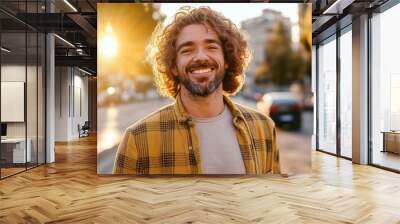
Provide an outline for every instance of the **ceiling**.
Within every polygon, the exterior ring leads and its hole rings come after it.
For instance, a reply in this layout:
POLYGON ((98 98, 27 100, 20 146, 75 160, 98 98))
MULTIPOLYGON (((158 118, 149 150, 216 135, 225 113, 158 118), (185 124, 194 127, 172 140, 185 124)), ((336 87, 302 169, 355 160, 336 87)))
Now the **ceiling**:
POLYGON ((361 14, 371 12, 389 0, 312 0, 312 19, 313 27, 312 32, 313 40, 313 44, 317 44, 322 40, 335 33, 337 29, 341 29, 348 25, 352 23, 352 18, 357 16, 361 14))
POLYGON ((2 45, 13 51, 2 59, 16 62, 22 59, 26 56, 29 59, 35 57, 36 51, 45 48, 43 43, 37 43, 37 33, 50 32, 57 34, 55 41, 55 60, 56 66, 77 66, 96 75, 97 65, 96 59, 97 55, 96 47, 97 41, 97 33, 96 0, 52 0, 42 1, 1 0, 0 5, 0 19, 2 34, 2 45), (25 39, 25 32, 29 33, 25 39))

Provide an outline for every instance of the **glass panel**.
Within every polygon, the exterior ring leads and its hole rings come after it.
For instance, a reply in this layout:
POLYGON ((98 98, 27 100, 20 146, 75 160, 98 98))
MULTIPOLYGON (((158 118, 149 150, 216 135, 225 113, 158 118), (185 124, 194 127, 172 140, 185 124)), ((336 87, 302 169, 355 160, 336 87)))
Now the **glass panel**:
POLYGON ((400 33, 392 27, 397 27, 397 24, 400 19, 400 5, 397 5, 392 8, 380 14, 374 15, 371 20, 372 30, 372 77, 371 83, 372 91, 371 110, 372 127, 372 163, 393 169, 400 170, 400 102, 398 98, 400 94, 400 64, 397 56, 400 51, 400 46, 398 42, 400 38, 400 33))
POLYGON ((312 100, 313 108, 313 126, 312 145, 312 149, 315 150, 316 148, 316 117, 317 119, 316 112, 315 102, 316 88, 316 80, 317 70, 316 72, 317 66, 316 56, 317 52, 316 47, 314 44, 312 47, 312 89, 313 95, 312 100))
POLYGON ((320 45, 318 52, 318 99, 319 114, 318 135, 318 145, 319 149, 325 151, 336 154, 336 42, 335 37, 332 37, 332 40, 324 44, 320 45))
POLYGON ((45 50, 45 35, 39 32, 38 39, 39 37, 38 44, 38 61, 39 59, 38 68, 38 163, 41 164, 45 163, 45 61, 46 57, 45 50))
POLYGON ((37 121, 37 102, 37 75, 38 71, 37 65, 38 61, 37 52, 38 39, 36 31, 27 33, 28 42, 27 71, 27 93, 26 97, 27 105, 27 134, 28 150, 30 147, 30 159, 28 159, 28 167, 32 167, 37 165, 37 149, 37 131, 38 133, 37 126, 38 128, 37 121))
MULTIPOLYGON (((14 19, 5 14, 0 12, 0 19, 7 19, 7 23, 0 23, 1 38, 1 83, 2 103, 0 109, 2 113, 2 143, 0 146, 0 165, 2 178, 9 175, 25 170, 26 167, 32 167, 45 162, 45 102, 45 76, 44 72, 45 58, 45 38, 44 34, 37 33, 36 30, 31 30, 25 24, 14 19)), ((25 19, 25 13, 43 13, 45 10, 45 0, 39 1, 1 1, 0 6, 23 20, 25 19)), ((28 21, 34 24, 38 21, 32 21, 35 17, 27 17, 28 21)))
POLYGON ((340 70, 340 109, 341 131, 341 155, 347 157, 352 158, 352 35, 351 30, 341 35, 340 40, 340 70))
MULTIPOLYGON (((28 149, 30 148, 30 160, 27 164, 28 168, 32 167, 37 166, 38 154, 37 131, 38 133, 38 121, 37 117, 38 115, 37 100, 38 96, 37 92, 38 88, 37 86, 38 66, 37 68, 38 60, 38 36, 36 30, 32 30, 28 29, 27 32, 27 96, 27 109, 27 143, 29 144, 28 149)), ((27 2, 27 7, 26 12, 30 14, 38 12, 38 6, 37 1, 27 2)), ((34 16, 36 17, 30 18, 30 22, 34 24, 38 23, 37 19, 38 17, 34 16)))
POLYGON ((1 120, 4 127, 3 136, 1 141, 2 177, 8 176, 15 173, 25 170, 26 160, 30 158, 30 151, 26 152, 26 134, 25 109, 26 72, 26 33, 3 33, 1 35, 1 42, 2 48, 8 50, 1 50, 1 120))

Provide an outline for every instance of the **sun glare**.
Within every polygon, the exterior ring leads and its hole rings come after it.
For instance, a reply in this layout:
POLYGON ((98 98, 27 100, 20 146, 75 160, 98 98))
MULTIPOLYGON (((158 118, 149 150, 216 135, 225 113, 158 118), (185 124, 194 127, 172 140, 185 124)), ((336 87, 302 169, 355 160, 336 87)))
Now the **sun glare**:
POLYGON ((114 35, 113 34, 113 30, 111 24, 108 24, 106 28, 106 33, 102 39, 101 43, 100 41, 101 53, 102 55, 108 58, 112 58, 113 57, 117 54, 118 48, 118 42, 114 35))

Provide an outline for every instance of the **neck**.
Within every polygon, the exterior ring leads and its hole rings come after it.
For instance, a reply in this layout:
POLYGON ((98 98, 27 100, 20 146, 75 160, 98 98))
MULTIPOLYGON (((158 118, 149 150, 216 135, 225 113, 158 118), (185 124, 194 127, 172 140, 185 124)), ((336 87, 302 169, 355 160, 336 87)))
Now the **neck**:
POLYGON ((190 93, 185 87, 182 87, 180 96, 184 107, 187 112, 191 115, 195 117, 202 118, 207 118, 214 117, 223 112, 224 106, 222 84, 220 87, 207 97, 195 96, 190 93))

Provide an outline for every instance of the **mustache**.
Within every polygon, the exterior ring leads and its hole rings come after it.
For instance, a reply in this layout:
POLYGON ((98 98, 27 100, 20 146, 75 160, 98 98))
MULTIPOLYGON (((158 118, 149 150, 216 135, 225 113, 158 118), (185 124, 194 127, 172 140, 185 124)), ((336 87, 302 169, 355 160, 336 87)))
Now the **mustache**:
POLYGON ((218 68, 218 64, 214 62, 210 61, 200 61, 189 64, 186 68, 186 72, 190 72, 194 70, 207 68, 211 68, 215 69, 218 68))

